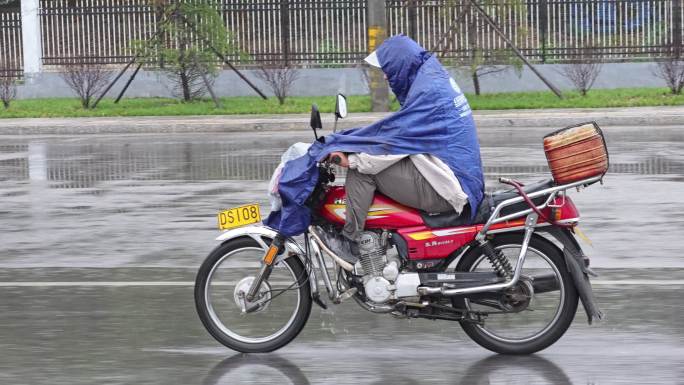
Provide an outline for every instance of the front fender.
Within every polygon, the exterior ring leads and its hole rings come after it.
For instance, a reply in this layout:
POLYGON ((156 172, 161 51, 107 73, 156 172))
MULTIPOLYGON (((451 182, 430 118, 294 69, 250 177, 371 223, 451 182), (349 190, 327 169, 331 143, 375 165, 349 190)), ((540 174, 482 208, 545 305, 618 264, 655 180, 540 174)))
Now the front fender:
MULTIPOLYGON (((223 242, 236 238, 248 236, 257 242, 265 251, 271 246, 264 242, 263 237, 271 239, 275 238, 278 234, 276 231, 266 226, 258 224, 260 225, 252 225, 225 231, 215 239, 218 241, 223 242)), ((291 238, 287 238, 285 242, 285 248, 290 253, 284 253, 284 258, 288 257, 292 254, 296 254, 302 258, 304 257, 304 252, 299 244, 291 238)))
MULTIPOLYGON (((256 224, 225 231, 215 239, 223 243, 230 240, 242 237, 249 237, 256 241, 265 252, 270 247, 262 238, 274 239, 278 234, 278 232, 269 227, 260 224, 256 224)), ((285 243, 286 252, 281 254, 276 261, 285 259, 295 255, 301 260, 305 267, 310 265, 307 261, 307 256, 298 242, 291 238, 286 238, 285 243)), ((318 296, 317 280, 313 268, 305 269, 309 275, 309 281, 312 291, 312 295, 318 296)))

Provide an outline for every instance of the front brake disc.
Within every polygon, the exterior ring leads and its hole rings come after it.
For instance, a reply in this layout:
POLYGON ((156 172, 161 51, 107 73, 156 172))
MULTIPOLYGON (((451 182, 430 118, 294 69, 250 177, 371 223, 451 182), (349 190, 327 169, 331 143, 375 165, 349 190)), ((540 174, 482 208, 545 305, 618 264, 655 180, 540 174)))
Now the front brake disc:
POLYGON ((238 282, 234 290, 234 300, 236 305, 245 312, 245 309, 250 309, 255 303, 259 303, 258 307, 249 313, 254 313, 262 311, 268 308, 271 298, 271 289, 270 285, 267 281, 263 281, 254 301, 247 301, 246 294, 254 281, 255 277, 251 276, 244 278, 238 282))

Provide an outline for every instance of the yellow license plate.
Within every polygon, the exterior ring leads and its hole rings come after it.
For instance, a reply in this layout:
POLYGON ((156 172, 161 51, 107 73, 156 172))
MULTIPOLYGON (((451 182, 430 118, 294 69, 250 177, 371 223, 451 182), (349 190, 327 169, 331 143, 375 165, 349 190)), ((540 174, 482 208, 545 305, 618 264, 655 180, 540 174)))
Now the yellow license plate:
POLYGON ((259 222, 261 221, 259 206, 258 204, 250 204, 222 211, 218 215, 218 226, 220 230, 230 229, 239 227, 259 222))

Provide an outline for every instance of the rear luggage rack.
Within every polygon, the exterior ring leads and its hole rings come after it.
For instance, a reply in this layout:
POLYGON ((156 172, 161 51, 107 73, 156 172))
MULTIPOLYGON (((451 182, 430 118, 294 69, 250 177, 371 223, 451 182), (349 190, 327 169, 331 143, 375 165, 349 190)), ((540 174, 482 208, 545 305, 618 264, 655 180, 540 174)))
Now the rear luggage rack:
MULTIPOLYGON (((491 215, 475 238, 479 241, 484 240, 485 236, 492 225, 523 217, 535 211, 531 208, 526 209, 509 214, 501 216, 503 208, 525 201, 524 197, 518 196, 506 200, 498 204, 494 209, 491 215)), ((577 188, 590 185, 599 181, 603 178, 603 174, 580 180, 571 183, 559 185, 527 194, 530 199, 532 199, 548 195, 546 199, 543 203, 536 206, 536 210, 542 210, 550 206, 559 193, 573 188, 577 188)), ((504 183, 508 180, 505 178, 500 178, 500 182, 504 183)))

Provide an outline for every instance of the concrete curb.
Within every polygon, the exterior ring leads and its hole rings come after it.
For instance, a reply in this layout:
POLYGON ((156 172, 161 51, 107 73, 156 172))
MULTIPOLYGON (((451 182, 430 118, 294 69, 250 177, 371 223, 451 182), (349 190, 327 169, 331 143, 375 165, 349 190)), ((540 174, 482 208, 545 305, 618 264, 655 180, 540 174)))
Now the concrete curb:
MULTIPOLYGON (((308 130, 309 114, 289 114, 285 115, 195 116, 173 117, 132 117, 0 119, 0 135, 63 135, 86 134, 131 134, 154 133, 213 133, 308 130)), ((474 115, 478 128, 533 127, 562 127, 593 120, 604 126, 684 126, 684 106, 678 107, 650 107, 603 109, 566 109, 487 111, 476 111, 474 115)), ((343 129, 367 125, 382 118, 386 113, 358 113, 339 121, 338 128, 343 129)), ((332 114, 324 114, 324 126, 328 131, 333 125, 332 114)))

